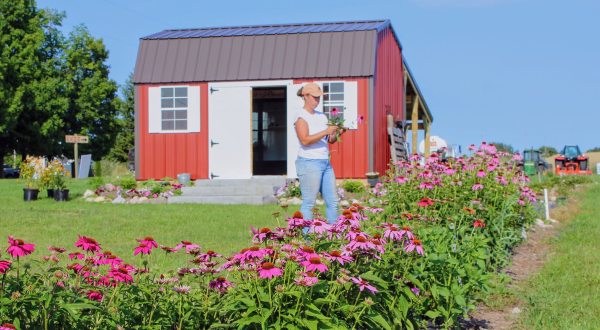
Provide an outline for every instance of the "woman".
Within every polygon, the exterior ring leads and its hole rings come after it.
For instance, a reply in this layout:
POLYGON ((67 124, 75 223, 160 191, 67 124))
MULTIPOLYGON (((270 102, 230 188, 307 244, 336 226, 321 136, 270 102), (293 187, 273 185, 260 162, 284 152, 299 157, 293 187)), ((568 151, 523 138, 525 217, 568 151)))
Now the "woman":
POLYGON ((326 216, 329 223, 336 222, 338 215, 338 197, 336 189, 334 172, 329 160, 329 149, 328 144, 336 142, 337 126, 328 126, 328 119, 324 113, 315 110, 323 93, 318 85, 314 83, 308 83, 298 90, 297 95, 303 99, 305 105, 298 112, 294 122, 297 136, 300 143, 300 147, 296 164, 296 168, 300 183, 300 187, 303 201, 300 209, 305 219, 313 219, 313 210, 318 192, 320 191, 326 205, 326 216))

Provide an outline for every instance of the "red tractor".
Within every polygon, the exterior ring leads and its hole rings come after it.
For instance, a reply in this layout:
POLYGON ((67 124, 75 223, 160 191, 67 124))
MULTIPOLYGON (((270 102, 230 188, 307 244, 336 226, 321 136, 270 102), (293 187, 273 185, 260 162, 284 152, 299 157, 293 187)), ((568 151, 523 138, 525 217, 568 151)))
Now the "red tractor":
POLYGON ((568 175, 575 174, 588 175, 593 174, 589 168, 589 160, 587 156, 583 155, 580 151, 579 147, 575 145, 566 145, 563 149, 559 155, 555 159, 555 173, 558 175, 568 175))

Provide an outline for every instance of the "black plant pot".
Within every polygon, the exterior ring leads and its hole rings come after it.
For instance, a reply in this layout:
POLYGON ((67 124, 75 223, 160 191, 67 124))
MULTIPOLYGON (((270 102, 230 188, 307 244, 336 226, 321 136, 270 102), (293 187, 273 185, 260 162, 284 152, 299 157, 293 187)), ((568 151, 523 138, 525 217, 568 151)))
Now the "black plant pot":
POLYGON ((54 189, 49 188, 48 190, 47 188, 47 197, 49 198, 53 198, 54 196, 54 189))
POLYGON ((24 201, 32 201, 37 200, 39 191, 38 189, 23 188, 24 194, 24 201))
POLYGON ((54 199, 57 201, 67 201, 68 199, 69 190, 68 189, 65 189, 61 190, 54 190, 54 199))
POLYGON ((379 182, 379 178, 378 176, 376 177, 367 177, 367 181, 371 188, 375 187, 375 185, 379 182))

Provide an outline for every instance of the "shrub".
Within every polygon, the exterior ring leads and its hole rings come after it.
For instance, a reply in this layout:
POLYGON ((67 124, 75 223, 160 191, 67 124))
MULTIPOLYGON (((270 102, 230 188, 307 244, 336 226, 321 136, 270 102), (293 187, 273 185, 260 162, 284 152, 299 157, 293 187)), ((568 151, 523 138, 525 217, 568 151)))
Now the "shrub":
POLYGON ((136 188, 137 184, 137 182, 134 176, 130 174, 129 174, 117 178, 115 184, 126 190, 132 189, 136 188))
POLYGON ((342 185, 343 189, 347 192, 352 193, 361 193, 366 191, 364 183, 362 181, 354 180, 345 180, 342 185))

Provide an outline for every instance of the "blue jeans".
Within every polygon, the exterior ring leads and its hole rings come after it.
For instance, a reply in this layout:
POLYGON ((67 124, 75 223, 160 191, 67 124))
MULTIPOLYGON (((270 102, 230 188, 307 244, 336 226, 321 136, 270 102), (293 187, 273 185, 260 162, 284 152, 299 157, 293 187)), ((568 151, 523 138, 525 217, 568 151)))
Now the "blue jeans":
POLYGON ((333 169, 328 159, 313 159, 298 157, 295 164, 302 194, 302 204, 300 210, 306 219, 314 219, 312 209, 314 208, 317 195, 320 191, 326 205, 326 214, 327 220, 330 224, 336 222, 338 215, 338 205, 339 199, 336 191, 335 176, 333 169))

